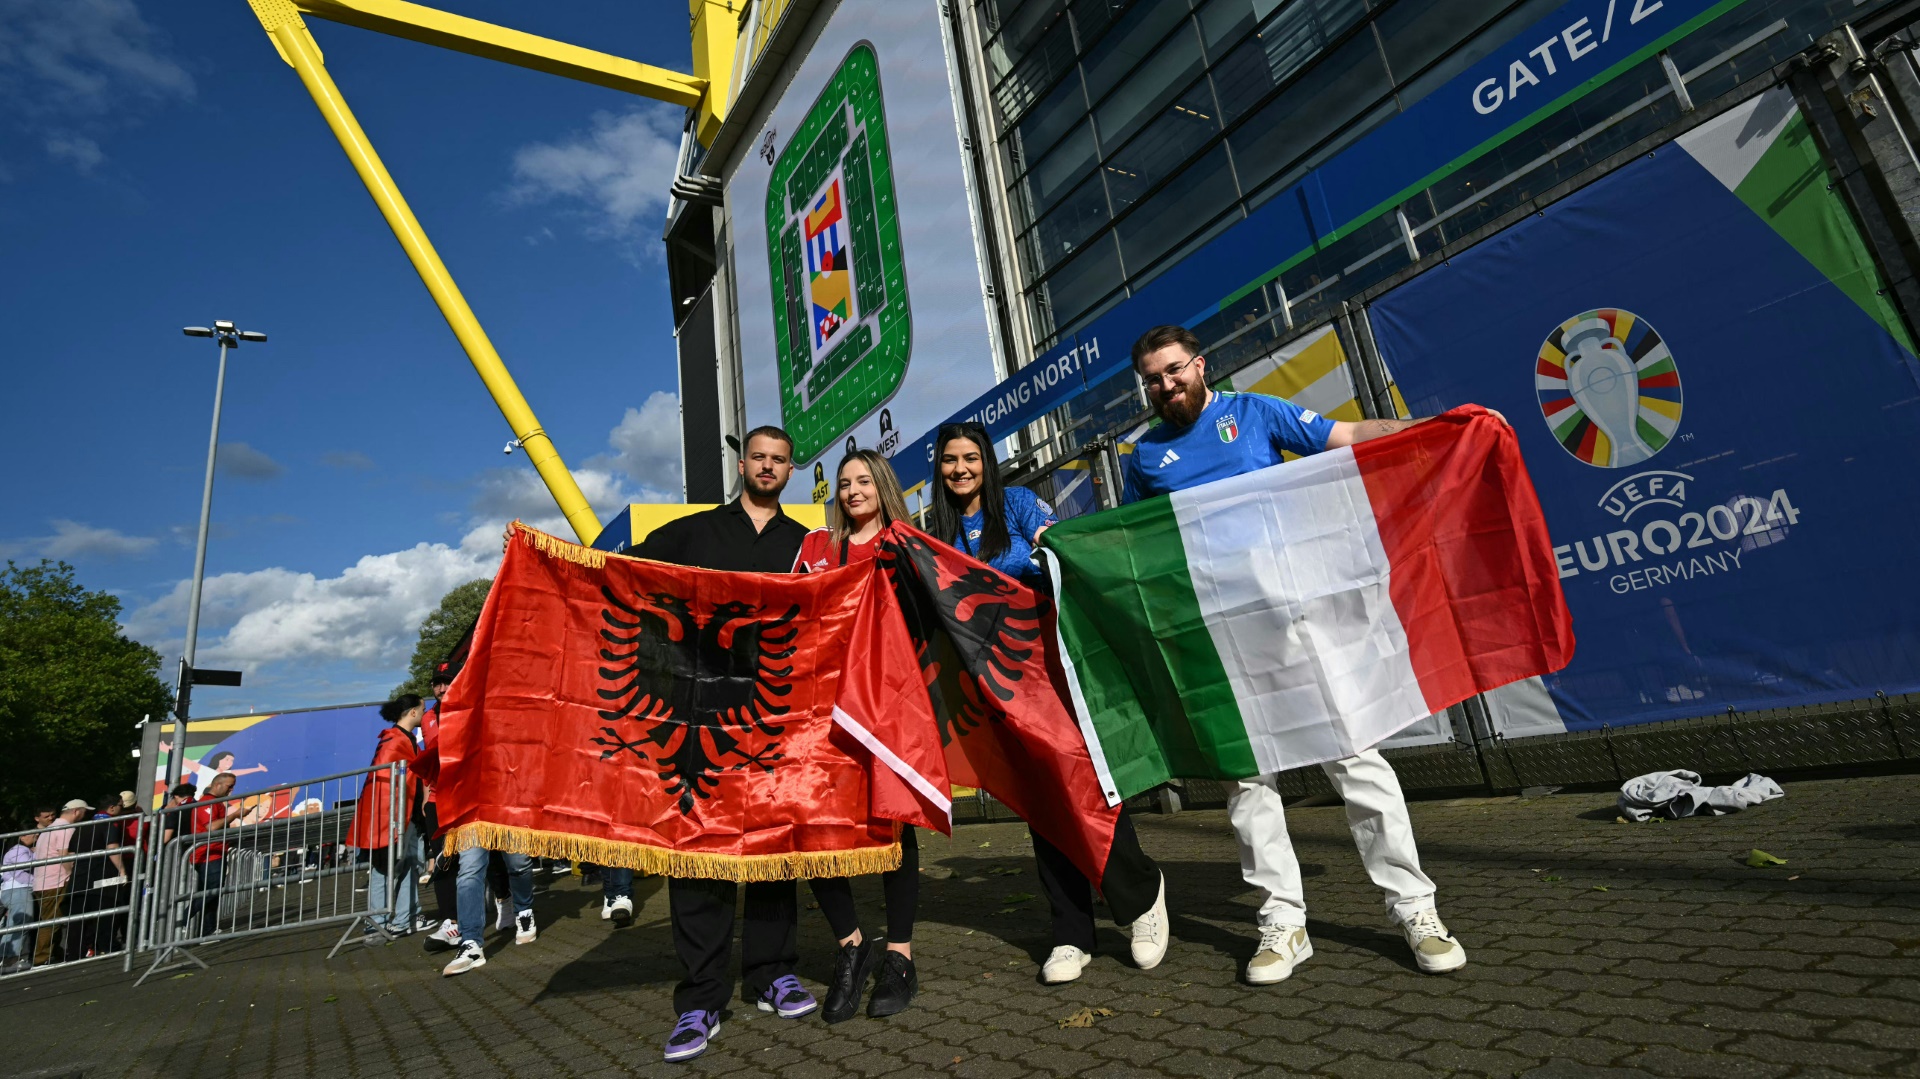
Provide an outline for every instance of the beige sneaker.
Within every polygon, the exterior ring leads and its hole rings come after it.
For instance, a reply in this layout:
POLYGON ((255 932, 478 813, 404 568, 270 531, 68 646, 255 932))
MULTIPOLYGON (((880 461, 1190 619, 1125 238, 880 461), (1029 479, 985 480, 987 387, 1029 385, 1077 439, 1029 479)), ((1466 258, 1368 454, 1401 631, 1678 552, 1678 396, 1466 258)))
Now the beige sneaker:
POLYGON ((1435 911, 1429 909, 1418 913, 1401 924, 1401 929, 1421 971, 1425 973, 1444 973, 1462 968, 1467 961, 1464 949, 1456 939, 1451 936, 1435 911))
POLYGON ((1077 980, 1091 960, 1091 955, 1075 946, 1063 945, 1054 948, 1042 968, 1041 977, 1043 982, 1050 985, 1063 984, 1077 980))
POLYGON ((1131 954, 1140 970, 1154 969, 1164 958, 1170 941, 1168 913, 1166 905, 1164 875, 1162 876, 1155 905, 1129 927, 1131 938, 1131 954))
POLYGON ((1248 982, 1255 985, 1274 984, 1288 979, 1297 965, 1313 955, 1312 945, 1304 927, 1278 926, 1262 926, 1260 948, 1247 965, 1245 975, 1248 982))

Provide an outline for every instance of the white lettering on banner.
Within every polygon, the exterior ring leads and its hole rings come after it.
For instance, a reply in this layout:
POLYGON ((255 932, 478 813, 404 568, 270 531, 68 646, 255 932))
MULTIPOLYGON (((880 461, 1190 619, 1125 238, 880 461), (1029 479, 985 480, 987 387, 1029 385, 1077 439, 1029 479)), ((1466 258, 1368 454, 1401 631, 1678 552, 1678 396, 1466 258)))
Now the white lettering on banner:
POLYGON ((1649 505, 1661 504, 1683 509, 1686 496, 1686 485, 1694 478, 1687 474, 1671 471, 1651 471, 1634 474, 1618 482, 1603 495, 1598 504, 1600 508, 1624 521, 1631 517, 1636 511, 1649 505))
MULTIPOLYGON (((1471 88, 1470 99, 1473 108, 1480 115, 1491 115, 1508 102, 1518 99, 1523 88, 1543 85, 1545 81, 1568 71, 1577 79, 1576 65, 1608 43, 1614 23, 1616 6, 1625 0, 1608 0, 1597 34, 1591 16, 1583 15, 1523 55, 1534 59, 1544 73, 1544 78, 1523 59, 1511 59, 1504 84, 1498 76, 1488 77, 1471 88), (1563 50, 1561 57, 1555 57, 1556 44, 1563 50)), ((1633 0, 1628 25, 1636 25, 1664 8, 1666 0, 1633 0)))
MULTIPOLYGON (((1614 566, 1622 569, 1653 558, 1721 544, 1734 544, 1731 552, 1702 555, 1675 565, 1684 567, 1732 554, 1731 569, 1740 569, 1740 553, 1784 541, 1785 531, 1799 523, 1800 512, 1782 487, 1765 500, 1752 496, 1738 496, 1727 503, 1710 506, 1705 512, 1687 511, 1674 520, 1657 518, 1643 522, 1637 530, 1628 527, 1552 548, 1561 579, 1614 566)), ((1614 576, 1609 583, 1615 592, 1636 591, 1652 585, 1690 579, 1699 573, 1668 570, 1635 571, 1614 576)), ((1647 474, 1617 483, 1619 503, 1633 501, 1622 489, 1662 479, 1662 495, 1673 496, 1678 485, 1665 481, 1678 473, 1647 474)), ((1614 491, 1600 505, 1624 519, 1632 509, 1614 510, 1614 491)), ((1638 505, 1653 504, 1652 491, 1642 491, 1638 505)), ((1731 571, 1724 566, 1701 573, 1731 571)))
POLYGON ((1002 393, 990 400, 973 413, 961 418, 963 422, 974 422, 990 428, 1012 417, 1071 376, 1079 373, 1100 357, 1099 342, 1096 337, 1050 360, 1028 366, 1018 373, 1017 380, 1010 380, 1002 393))
POLYGON ((1615 575, 1609 581, 1609 588, 1617 594, 1663 586, 1677 580, 1690 580, 1696 577, 1736 571, 1742 568, 1741 561, 1742 552, 1737 548, 1715 555, 1699 556, 1667 566, 1658 566, 1615 575))

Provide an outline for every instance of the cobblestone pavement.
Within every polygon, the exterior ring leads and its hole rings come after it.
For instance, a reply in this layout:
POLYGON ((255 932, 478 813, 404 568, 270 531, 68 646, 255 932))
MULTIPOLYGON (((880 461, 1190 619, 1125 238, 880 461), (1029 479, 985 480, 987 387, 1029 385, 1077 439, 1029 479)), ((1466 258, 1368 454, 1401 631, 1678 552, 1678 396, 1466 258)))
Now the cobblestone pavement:
MULTIPOLYGON (((1035 975, 1050 940, 1023 826, 964 825, 953 840, 923 839, 926 880, 916 948, 922 991, 912 1010, 888 1020, 786 1021, 748 1009, 734 1013, 707 1055, 683 1066, 659 1061, 676 976, 660 880, 641 880, 637 924, 617 933, 598 919, 598 893, 565 879, 537 899, 542 935, 531 947, 496 940, 487 967, 451 980, 410 941, 323 958, 332 935, 315 931, 211 952, 212 970, 133 986, 118 970, 79 969, 0 982, 0 1074, 114 1076, 532 1076, 699 1075, 820 1077, 918 1073, 961 1077, 1342 1075, 1741 1076, 1920 1073, 1920 775, 1790 784, 1787 799, 1728 818, 1632 826, 1617 822, 1608 793, 1415 803, 1423 860, 1440 885, 1441 912, 1471 954, 1466 969, 1445 977, 1420 976, 1360 868, 1339 807, 1295 808, 1289 818, 1306 870, 1316 956, 1281 986, 1250 988, 1237 975, 1255 946, 1254 897, 1238 876, 1234 841, 1220 810, 1138 818, 1143 843, 1166 867, 1175 941, 1165 964, 1149 973, 1130 968, 1123 934, 1103 928, 1098 958, 1078 984, 1045 988, 1035 975), (1060 1026, 1080 1008, 1110 1008, 1089 1027, 1060 1026), (1746 868, 1752 847, 1788 860, 1782 867, 1746 868)), ((832 941, 802 888, 801 976, 823 995, 832 941)), ((883 925, 872 877, 855 886, 868 925, 883 925)))

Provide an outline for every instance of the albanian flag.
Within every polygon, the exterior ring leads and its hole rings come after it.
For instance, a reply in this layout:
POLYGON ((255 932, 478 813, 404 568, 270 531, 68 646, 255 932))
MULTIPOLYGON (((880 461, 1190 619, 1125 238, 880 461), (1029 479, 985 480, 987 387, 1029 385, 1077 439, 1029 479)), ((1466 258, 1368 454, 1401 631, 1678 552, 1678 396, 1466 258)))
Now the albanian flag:
POLYGON ((1158 886, 1158 873, 1132 843, 1112 865, 1119 808, 1108 801, 1069 698, 1071 690, 1059 660, 1053 605, 1043 596, 916 528, 896 523, 884 533, 875 560, 889 577, 918 653, 952 781, 985 790, 1017 813, 1108 895, 1146 891, 1149 905, 1158 886))
POLYGON ((864 565, 804 576, 715 572, 626 558, 572 544, 516 523, 463 668, 443 705, 438 811, 452 850, 470 846, 628 867, 664 875, 749 881, 874 873, 899 866, 897 822, 950 831, 949 780, 914 646, 886 580, 864 565))

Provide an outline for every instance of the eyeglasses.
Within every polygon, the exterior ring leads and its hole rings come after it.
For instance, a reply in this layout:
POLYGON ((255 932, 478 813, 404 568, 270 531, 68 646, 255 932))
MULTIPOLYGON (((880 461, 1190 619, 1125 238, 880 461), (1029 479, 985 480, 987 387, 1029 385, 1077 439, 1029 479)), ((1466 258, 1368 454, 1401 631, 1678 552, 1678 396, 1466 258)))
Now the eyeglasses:
POLYGON ((1151 387, 1163 383, 1169 386, 1177 385, 1177 377, 1201 357, 1196 356, 1165 369, 1157 375, 1142 375, 1142 381, 1146 386, 1151 387))

